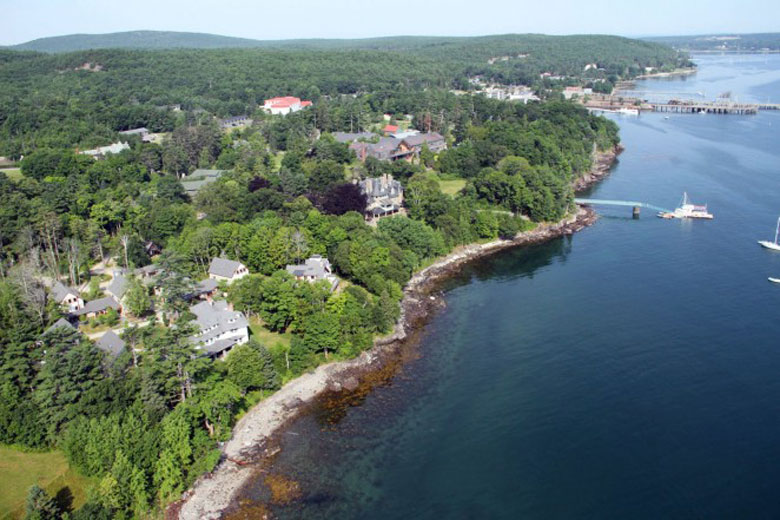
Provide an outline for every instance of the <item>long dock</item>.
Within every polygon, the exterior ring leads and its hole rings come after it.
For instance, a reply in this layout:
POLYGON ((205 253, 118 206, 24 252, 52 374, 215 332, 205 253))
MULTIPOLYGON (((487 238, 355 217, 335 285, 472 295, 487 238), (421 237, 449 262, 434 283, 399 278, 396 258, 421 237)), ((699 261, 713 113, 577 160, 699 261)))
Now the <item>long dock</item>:
POLYGON ((643 202, 637 201, 614 200, 604 199, 597 199, 575 198, 574 203, 581 205, 598 205, 617 206, 630 207, 634 208, 634 214, 638 216, 639 208, 645 208, 664 213, 670 213, 671 210, 643 202))

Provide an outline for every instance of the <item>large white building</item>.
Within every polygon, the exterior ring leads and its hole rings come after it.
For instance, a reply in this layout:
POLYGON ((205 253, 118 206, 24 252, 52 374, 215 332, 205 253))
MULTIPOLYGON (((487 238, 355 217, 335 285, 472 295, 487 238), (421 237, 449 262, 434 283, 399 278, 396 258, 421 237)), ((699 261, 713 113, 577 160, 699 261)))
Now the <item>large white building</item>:
POLYGON ((304 101, 296 97, 287 96, 283 97, 277 97, 265 100, 263 109, 272 114, 279 115, 285 115, 292 112, 296 112, 304 108, 312 105, 312 101, 304 101))

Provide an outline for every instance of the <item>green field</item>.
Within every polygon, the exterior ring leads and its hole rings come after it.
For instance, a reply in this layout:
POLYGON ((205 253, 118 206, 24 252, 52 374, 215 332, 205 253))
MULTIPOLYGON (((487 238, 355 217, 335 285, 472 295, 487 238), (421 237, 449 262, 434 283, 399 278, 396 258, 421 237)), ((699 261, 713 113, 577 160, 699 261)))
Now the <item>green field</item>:
POLYGON ((292 335, 288 333, 281 334, 273 332, 267 329, 260 318, 256 317, 253 317, 249 319, 250 325, 251 337, 268 348, 281 344, 286 348, 289 346, 292 335))
POLYGON ((84 504, 88 487, 94 483, 91 479, 79 475, 69 467, 64 455, 57 451, 42 453, 27 453, 4 446, 0 446, 0 520, 22 518, 24 515, 24 506, 29 488, 36 483, 60 501, 61 505, 75 509, 84 504))
POLYGON ((10 180, 15 181, 21 180, 23 176, 19 168, 4 168, 0 169, 10 180))
POLYGON ((453 196, 455 195, 465 186, 466 182, 464 179, 454 179, 450 180, 440 180, 439 183, 441 191, 446 194, 453 196))

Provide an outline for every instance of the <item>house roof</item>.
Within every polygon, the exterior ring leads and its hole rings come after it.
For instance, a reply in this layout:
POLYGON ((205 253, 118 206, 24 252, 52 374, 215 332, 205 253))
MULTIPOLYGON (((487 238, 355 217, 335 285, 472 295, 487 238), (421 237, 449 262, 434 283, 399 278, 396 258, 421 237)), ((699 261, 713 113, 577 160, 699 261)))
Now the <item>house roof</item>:
POLYGON ((119 134, 124 135, 144 135, 149 133, 148 129, 144 127, 133 129, 122 131, 120 131, 119 134))
POLYGON ((77 316, 104 311, 110 308, 117 310, 119 310, 121 307, 114 297, 109 296, 99 299, 90 301, 85 304, 84 308, 74 312, 73 314, 77 316))
POLYGON ((51 292, 53 296, 57 302, 62 302, 67 296, 72 295, 79 297, 79 293, 74 289, 65 285, 58 281, 52 286, 51 292))
POLYGON ((231 347, 238 341, 233 338, 218 340, 211 344, 207 345, 208 341, 218 337, 223 334, 232 330, 248 327, 248 322, 243 313, 230 310, 225 300, 210 302, 204 301, 193 306, 189 309, 196 317, 196 322, 202 332, 193 338, 194 343, 202 343, 201 349, 207 352, 216 353, 231 347))
POLYGON ((96 347, 104 351, 112 357, 117 357, 124 350, 126 343, 115 333, 111 330, 108 330, 104 335, 95 342, 96 347))
POLYGON ((218 282, 213 279, 210 278, 203 280, 196 285, 196 294, 202 294, 211 292, 215 290, 218 286, 218 282))
POLYGON ((407 143, 407 145, 414 147, 421 146, 425 143, 439 142, 444 140, 444 137, 438 133, 434 132, 430 133, 425 133, 412 135, 403 139, 403 141, 407 143))
POLYGON ((75 326, 64 318, 57 319, 57 321, 44 331, 43 335, 49 334, 51 332, 59 328, 63 327, 72 329, 76 330, 75 326))
POLYGON ((124 276, 120 274, 116 274, 109 285, 106 289, 106 291, 113 296, 118 299, 122 299, 126 292, 128 287, 128 280, 124 276))
MULTIPOLYGON (((288 96, 282 97, 277 97, 265 100, 264 105, 265 107, 282 108, 287 108, 295 105, 302 104, 301 99, 296 97, 288 96)), ((308 104, 312 104, 309 101, 308 104)))
POLYGON ((294 265, 287 265, 286 270, 295 276, 312 276, 318 279, 324 279, 332 275, 332 268, 328 259, 324 258, 320 255, 314 255, 307 259, 304 264, 294 265))
POLYGON ((188 176, 184 178, 180 181, 185 190, 189 194, 196 194, 202 187, 215 181, 226 171, 224 170, 217 170, 197 169, 188 176))
POLYGON ((387 124, 383 129, 384 132, 394 132, 398 131, 399 127, 397 125, 393 125, 387 124))
POLYGON ((227 278, 232 278, 236 270, 237 270, 244 265, 239 262, 219 257, 215 257, 212 261, 209 268, 209 274, 211 274, 227 278))
POLYGON ((370 132, 351 133, 343 132, 333 132, 332 134, 336 141, 342 143, 351 143, 359 140, 360 139, 371 139, 376 135, 370 132))

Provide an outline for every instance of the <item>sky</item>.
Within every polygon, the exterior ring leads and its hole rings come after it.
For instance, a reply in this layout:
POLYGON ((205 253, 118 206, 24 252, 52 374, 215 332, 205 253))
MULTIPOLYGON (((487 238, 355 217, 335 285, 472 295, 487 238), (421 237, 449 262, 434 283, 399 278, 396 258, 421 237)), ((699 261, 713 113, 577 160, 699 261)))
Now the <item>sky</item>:
POLYGON ((634 36, 724 33, 780 32, 780 0, 655 0, 640 2, 629 0, 427 0, 406 1, 374 0, 0 0, 0 45, 11 45, 43 37, 79 33, 105 33, 134 30, 160 30, 201 32, 257 39, 325 38, 355 38, 398 35, 477 35, 511 33, 582 34, 595 33, 634 36))

